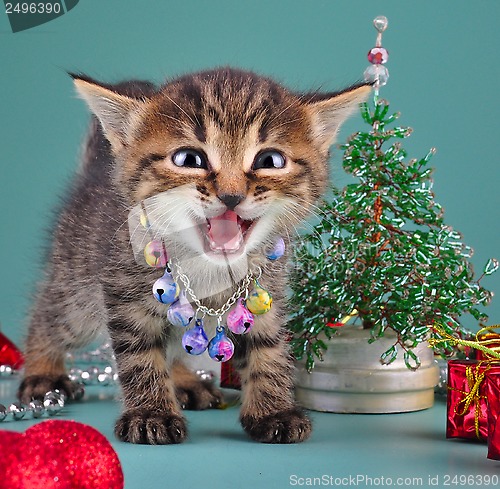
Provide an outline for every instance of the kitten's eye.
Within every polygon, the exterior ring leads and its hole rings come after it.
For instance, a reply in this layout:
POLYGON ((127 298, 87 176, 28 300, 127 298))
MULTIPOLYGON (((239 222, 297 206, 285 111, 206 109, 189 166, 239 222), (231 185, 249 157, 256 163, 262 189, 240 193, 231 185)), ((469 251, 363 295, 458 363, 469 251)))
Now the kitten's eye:
POLYGON ((207 169, 207 162, 205 156, 201 153, 195 150, 189 149, 183 149, 178 151, 172 156, 172 160, 175 165, 179 167, 192 168, 196 168, 207 169))
POLYGON ((285 167, 286 162, 285 158, 282 154, 277 151, 272 150, 268 150, 261 153, 257 155, 252 166, 252 170, 263 169, 280 169, 285 167))

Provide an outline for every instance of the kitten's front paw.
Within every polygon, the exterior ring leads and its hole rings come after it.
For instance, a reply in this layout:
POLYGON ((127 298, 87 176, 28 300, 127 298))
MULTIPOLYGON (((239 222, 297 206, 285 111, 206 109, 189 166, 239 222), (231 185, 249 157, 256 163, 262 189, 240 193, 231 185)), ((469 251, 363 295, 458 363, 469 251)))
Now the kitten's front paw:
POLYGON ((180 417, 175 415, 142 409, 132 409, 123 413, 116 423, 115 428, 115 436, 122 441, 138 444, 160 445, 181 443, 187 436, 187 430, 185 420, 180 417))
POLYGON ((312 425, 310 420, 302 410, 298 408, 288 410, 284 411, 260 418, 256 418, 251 416, 241 416, 241 423, 244 429, 253 440, 265 443, 296 443, 304 441, 310 436, 312 429, 312 425))
POLYGON ((76 384, 71 381, 66 375, 32 375, 24 378, 18 390, 18 397, 21 402, 27 404, 32 400, 43 400, 46 393, 57 389, 64 392, 69 399, 74 399, 77 388, 76 384))

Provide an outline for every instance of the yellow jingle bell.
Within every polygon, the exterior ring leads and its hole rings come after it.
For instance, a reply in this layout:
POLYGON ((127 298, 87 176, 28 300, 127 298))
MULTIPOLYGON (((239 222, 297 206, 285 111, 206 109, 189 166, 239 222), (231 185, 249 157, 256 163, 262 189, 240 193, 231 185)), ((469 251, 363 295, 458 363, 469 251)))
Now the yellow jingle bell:
POLYGON ((141 212, 140 217, 140 221, 141 225, 146 229, 148 229, 151 227, 147 216, 144 212, 141 212))
POLYGON ((271 295, 267 290, 260 286, 259 282, 255 280, 254 288, 249 294, 246 300, 246 308, 252 313, 256 315, 264 314, 270 310, 272 303, 272 299, 271 295))

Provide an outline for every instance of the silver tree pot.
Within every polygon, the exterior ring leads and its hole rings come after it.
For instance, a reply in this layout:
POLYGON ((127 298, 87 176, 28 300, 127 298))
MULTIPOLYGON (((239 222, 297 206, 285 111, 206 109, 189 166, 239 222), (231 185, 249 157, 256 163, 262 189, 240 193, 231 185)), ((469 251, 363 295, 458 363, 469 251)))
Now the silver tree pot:
POLYGON ((439 383, 439 369, 432 350, 427 343, 420 344, 414 351, 420 357, 421 367, 415 371, 410 370, 405 366, 402 353, 391 365, 381 365, 379 356, 394 343, 395 335, 389 333, 372 344, 368 344, 369 331, 347 325, 340 331, 338 336, 327 342, 328 350, 324 354, 324 362, 317 361, 312 373, 307 373, 304 362, 298 362, 296 372, 296 398, 306 408, 319 411, 343 413, 395 413, 422 410, 431 407, 434 401, 434 387, 439 383))

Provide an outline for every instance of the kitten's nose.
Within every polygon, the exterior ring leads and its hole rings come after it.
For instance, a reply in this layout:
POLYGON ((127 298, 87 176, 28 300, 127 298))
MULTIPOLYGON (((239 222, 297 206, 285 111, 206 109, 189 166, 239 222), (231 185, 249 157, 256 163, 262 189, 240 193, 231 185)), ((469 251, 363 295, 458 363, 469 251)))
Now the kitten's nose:
POLYGON ((221 200, 230 210, 234 210, 234 209, 238 204, 244 200, 245 196, 240 194, 221 194, 223 195, 218 195, 219 200, 221 200))

